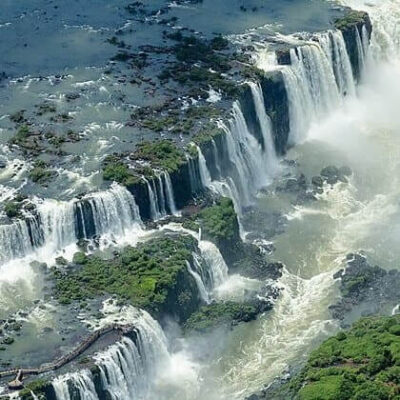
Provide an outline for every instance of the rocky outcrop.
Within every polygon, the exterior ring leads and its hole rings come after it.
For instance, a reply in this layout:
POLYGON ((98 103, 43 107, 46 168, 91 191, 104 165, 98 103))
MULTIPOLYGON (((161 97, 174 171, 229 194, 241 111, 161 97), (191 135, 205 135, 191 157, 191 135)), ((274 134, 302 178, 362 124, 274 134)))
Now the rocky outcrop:
POLYGON ((334 278, 340 280, 340 289, 342 297, 338 302, 329 308, 334 318, 341 320, 343 324, 349 323, 349 317, 370 315, 390 312, 396 305, 400 303, 400 272, 396 270, 387 271, 380 267, 371 265, 368 261, 366 257, 360 254, 349 254, 347 257, 347 266, 335 274, 334 278))
POLYGON ((278 154, 284 154, 287 147, 290 129, 289 112, 289 106, 287 93, 283 77, 281 71, 269 71, 261 80, 261 85, 264 96, 264 100, 266 111, 272 122, 275 147, 278 154))

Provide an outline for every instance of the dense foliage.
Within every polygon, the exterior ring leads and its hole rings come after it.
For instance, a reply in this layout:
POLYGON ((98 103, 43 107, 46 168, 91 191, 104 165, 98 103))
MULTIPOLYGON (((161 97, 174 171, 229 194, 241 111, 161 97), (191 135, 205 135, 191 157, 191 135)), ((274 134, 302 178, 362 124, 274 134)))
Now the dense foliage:
POLYGON ((131 156, 132 159, 149 161, 154 167, 158 167, 167 171, 170 172, 176 171, 180 165, 184 163, 186 159, 184 152, 180 149, 170 140, 162 140, 154 142, 145 141, 138 144, 135 151, 131 156))
MULTIPOLYGON (((362 319, 353 325, 349 331, 340 333, 324 342, 320 347, 311 354, 306 366, 298 377, 289 384, 293 394, 289 398, 305 400, 400 400, 400 315, 391 317, 371 317, 362 319)), ((283 398, 271 396, 271 398, 283 398)))
POLYGON ((58 269, 54 272, 56 296, 61 303, 69 303, 74 300, 82 300, 104 294, 112 294, 128 300, 134 305, 152 310, 158 310, 159 306, 165 302, 170 291, 174 289, 178 274, 187 270, 187 260, 191 260, 193 251, 195 247, 195 240, 189 236, 179 236, 154 239, 140 244, 136 248, 128 247, 122 250, 118 256, 111 260, 104 260, 96 256, 85 256, 80 253, 75 254, 74 261, 77 266, 64 269, 58 269))

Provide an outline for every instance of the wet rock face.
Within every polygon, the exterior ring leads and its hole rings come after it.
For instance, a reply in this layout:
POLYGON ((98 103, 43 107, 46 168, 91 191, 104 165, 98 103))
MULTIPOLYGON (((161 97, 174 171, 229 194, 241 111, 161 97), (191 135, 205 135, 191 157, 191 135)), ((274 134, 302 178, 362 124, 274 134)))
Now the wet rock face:
MULTIPOLYGON (((331 185, 333 185, 339 182, 343 182, 345 183, 349 180, 346 179, 353 173, 349 167, 345 166, 339 168, 335 166, 328 166, 324 168, 323 168, 320 173, 322 180, 331 185)), ((317 180, 320 177, 316 177, 315 183, 321 182, 317 180)))
POLYGON ((360 313, 363 315, 370 315, 387 310, 391 309, 399 303, 400 297, 400 272, 396 270, 387 271, 378 266, 372 266, 364 256, 359 254, 349 254, 347 257, 347 267, 341 270, 334 275, 334 279, 340 279, 340 289, 342 296, 339 302, 331 306, 330 310, 334 318, 344 321, 350 313, 360 313))
POLYGON ((264 101, 267 114, 270 116, 273 128, 275 147, 278 154, 284 154, 286 150, 290 131, 289 110, 288 97, 283 77, 281 71, 272 71, 267 73, 260 83, 264 94, 269 94, 264 96, 264 101))

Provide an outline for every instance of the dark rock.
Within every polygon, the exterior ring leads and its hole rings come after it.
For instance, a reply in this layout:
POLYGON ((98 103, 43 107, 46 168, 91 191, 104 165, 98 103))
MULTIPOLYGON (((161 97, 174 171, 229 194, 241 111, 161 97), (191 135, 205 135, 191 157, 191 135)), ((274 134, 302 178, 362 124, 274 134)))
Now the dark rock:
POLYGON ((340 176, 339 170, 337 167, 333 166, 327 166, 321 170, 321 175, 324 180, 329 184, 333 185, 337 183, 339 180, 339 174, 340 176))
POLYGON ((335 304, 329 307, 333 317, 345 322, 346 318, 350 312, 362 315, 369 315, 374 314, 389 307, 392 308, 399 303, 400 283, 400 271, 394 270, 389 272, 377 266, 373 266, 369 264, 365 256, 358 254, 350 254, 346 256, 347 266, 334 274, 334 279, 340 279, 340 290, 343 297, 335 304))
POLYGON ((314 176, 311 181, 314 186, 318 188, 322 188, 323 186, 323 178, 320 176, 314 176))
POLYGON ((290 128, 289 113, 289 107, 287 93, 282 73, 281 71, 272 71, 265 74, 260 83, 264 94, 264 101, 267 114, 270 116, 273 128, 275 147, 278 154, 284 154, 288 146, 288 141, 290 128))
POLYGON ((278 64, 283 65, 291 65, 291 62, 290 49, 283 49, 285 50, 280 50, 276 51, 276 53, 278 64))

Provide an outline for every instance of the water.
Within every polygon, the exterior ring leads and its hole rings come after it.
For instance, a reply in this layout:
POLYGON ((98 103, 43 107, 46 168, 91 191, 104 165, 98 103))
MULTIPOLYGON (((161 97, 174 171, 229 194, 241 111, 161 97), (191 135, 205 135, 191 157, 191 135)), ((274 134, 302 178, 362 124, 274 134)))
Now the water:
POLYGON ((55 379, 53 383, 53 387, 56 395, 57 400, 71 400, 77 396, 82 400, 98 400, 94 385, 92 376, 90 372, 86 370, 84 371, 63 376, 55 379), (71 394, 71 390, 73 394, 71 394))
MULTIPOLYGON (((341 105, 344 96, 353 96, 355 92, 355 84, 349 58, 341 32, 331 31, 316 36, 316 41, 308 42, 290 50, 291 65, 280 68, 283 74, 289 101, 290 127, 289 144, 297 144, 304 140, 313 123, 317 123, 330 112, 341 105)), ((267 64, 262 57, 258 57, 258 66, 266 71, 277 66, 267 64)))
POLYGON ((224 149, 227 153, 228 162, 225 161, 214 141, 212 141, 213 151, 213 162, 218 173, 218 178, 213 180, 201 149, 197 147, 199 158, 199 170, 202 186, 209 188, 215 192, 233 199, 236 210, 240 216, 243 209, 253 204, 255 195, 259 189, 268 185, 279 170, 279 165, 273 140, 271 121, 265 110, 262 89, 258 83, 248 82, 252 95, 258 121, 262 134, 262 142, 258 141, 256 137, 251 134, 248 128, 239 102, 235 101, 232 108, 232 115, 228 125, 221 122, 220 126, 227 134, 223 137, 224 149))
POLYGON ((149 195, 150 205, 150 212, 152 220, 156 220, 160 219, 168 214, 177 214, 177 208, 175 202, 172 184, 170 176, 168 172, 163 171, 159 173, 157 177, 153 180, 144 179, 146 183, 149 195))
POLYGON ((59 251, 74 244, 79 239, 90 239, 96 236, 111 239, 122 236, 132 229, 141 230, 141 220, 139 211, 134 198, 126 189, 114 183, 109 190, 94 193, 84 196, 81 200, 75 199, 69 202, 50 199, 43 200, 38 198, 34 199, 35 215, 27 214, 25 220, 18 220, 8 225, 0 225, 0 236, 4 239, 0 243, 0 260, 4 262, 26 256, 36 251, 43 256, 39 258, 44 260, 43 255, 59 251))

